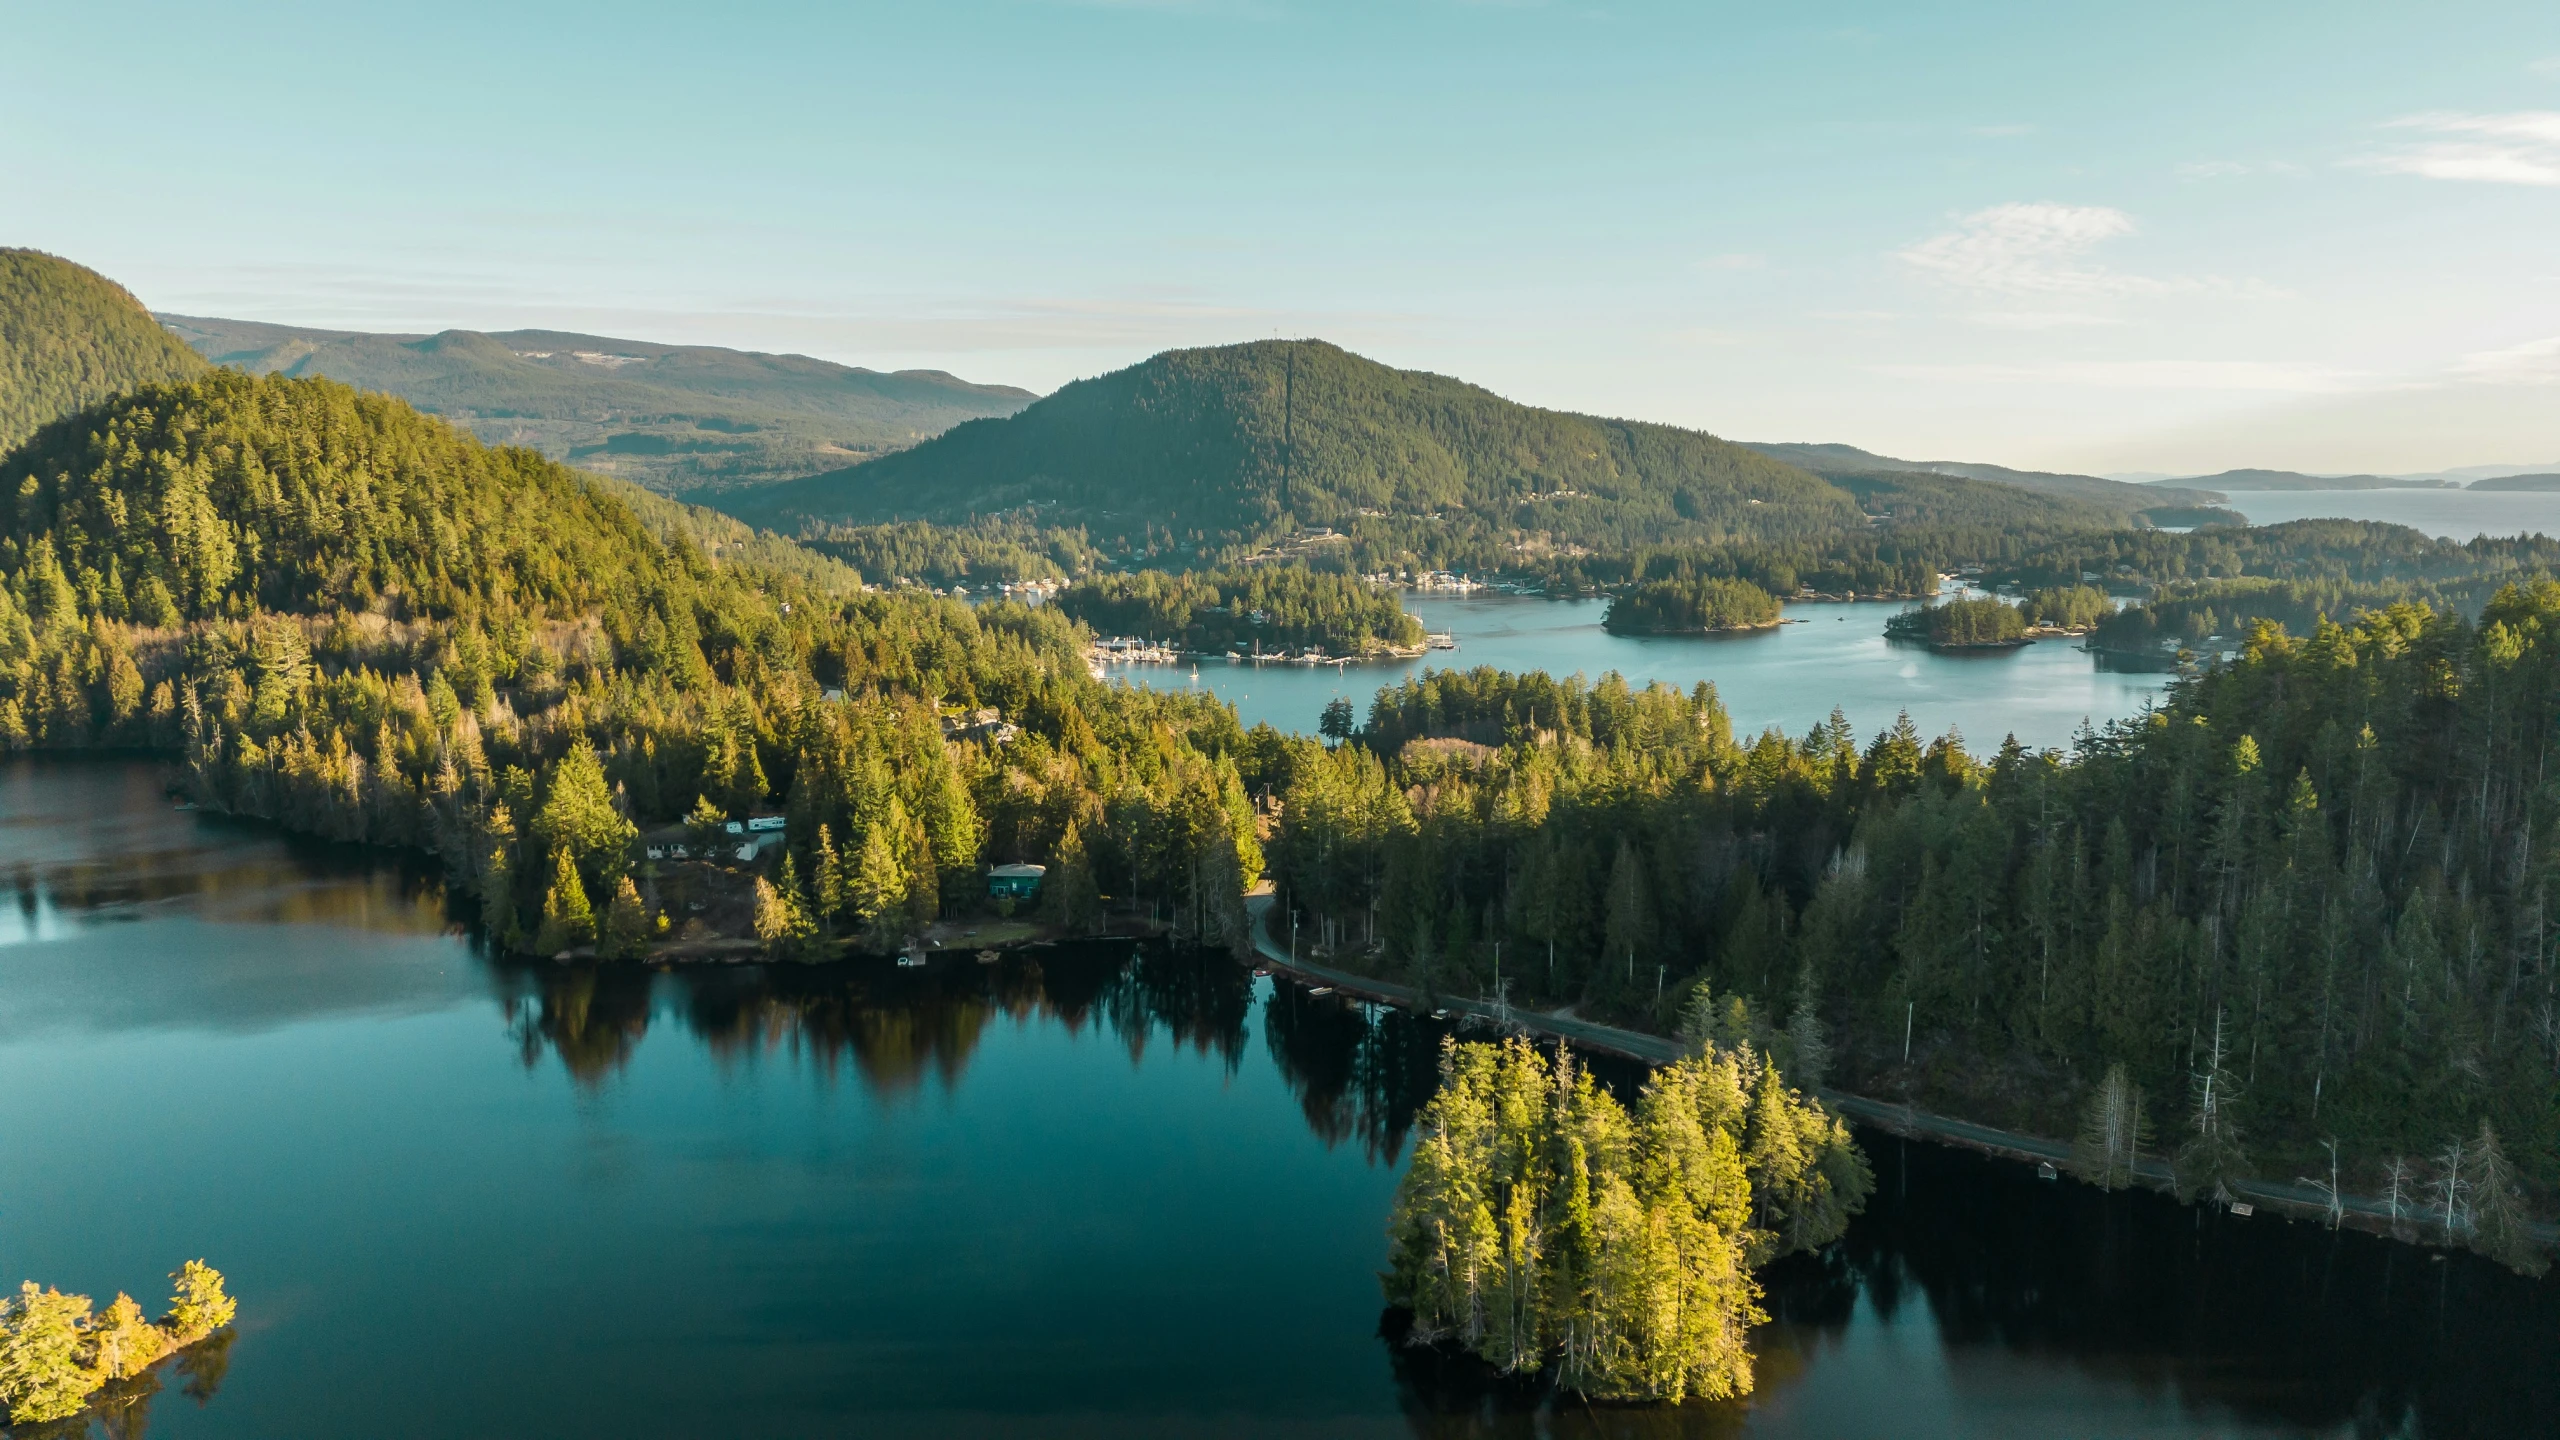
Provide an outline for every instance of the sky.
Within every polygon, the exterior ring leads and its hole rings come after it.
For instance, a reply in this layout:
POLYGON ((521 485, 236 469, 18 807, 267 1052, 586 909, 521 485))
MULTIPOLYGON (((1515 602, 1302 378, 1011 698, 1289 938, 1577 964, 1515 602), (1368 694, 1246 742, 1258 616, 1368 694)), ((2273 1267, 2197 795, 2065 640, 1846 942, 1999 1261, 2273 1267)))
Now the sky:
POLYGON ((947 0, 900 3, 39 4, 0 1, 0 238, 91 264, 161 311, 370 330, 549 328, 803 353, 882 369, 924 367, 1046 391, 1177 346, 1314 335, 1395 365, 1458 375, 1526 403, 1697 426, 1734 439, 1845 442, 1900 456, 2095 472, 2196 474, 2240 466, 2388 473, 2560 461, 2560 5, 2541 3, 1748 4, 1466 0, 947 0))

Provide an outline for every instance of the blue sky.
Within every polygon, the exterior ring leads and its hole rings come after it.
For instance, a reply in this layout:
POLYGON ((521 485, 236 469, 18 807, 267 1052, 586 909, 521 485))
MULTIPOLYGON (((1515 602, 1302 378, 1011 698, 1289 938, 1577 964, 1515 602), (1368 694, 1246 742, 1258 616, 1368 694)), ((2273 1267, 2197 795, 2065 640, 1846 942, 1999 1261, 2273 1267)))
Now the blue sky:
POLYGON ((774 349, 1049 388, 1168 348, 1281 334, 1326 336, 1388 362, 1461 375, 1523 401, 1698 425, 1736 438, 1846 441, 1905 456, 2103 470, 2201 471, 2239 465, 2398 470, 2560 460, 2560 5, 1956 5, 964 0, 942 4, 519 4, 0 5, 0 237, 92 263, 163 310, 384 330, 539 325, 774 349))

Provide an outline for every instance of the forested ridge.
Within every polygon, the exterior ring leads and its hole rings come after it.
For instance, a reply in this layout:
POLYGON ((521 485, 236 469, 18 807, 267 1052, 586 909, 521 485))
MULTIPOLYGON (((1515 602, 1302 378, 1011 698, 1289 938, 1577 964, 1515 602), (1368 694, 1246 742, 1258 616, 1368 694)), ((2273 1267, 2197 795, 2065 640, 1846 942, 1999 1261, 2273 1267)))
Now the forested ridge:
POLYGON ((156 323, 136 298, 101 275, 59 257, 28 249, 0 248, 0 453, 17 444, 48 420, 141 383, 184 379, 206 370, 206 363, 156 323))
POLYGON ((523 450, 494 450, 399 401, 327 382, 220 372, 181 386, 148 386, 59 421, 0 462, 0 747, 145 746, 182 755, 187 785, 203 803, 331 838, 432 849, 481 904, 494 939, 544 952, 581 943, 627 952, 659 914, 631 844, 638 828, 691 815, 785 809, 791 853, 767 884, 782 949, 924 920, 969 894, 984 860, 1047 859, 1058 868, 1050 892, 1071 923, 1090 923, 1104 893, 1161 906, 1196 933, 1236 933, 1239 894, 1261 863, 1236 759, 1245 740, 1222 704, 1097 685, 1085 674, 1076 630, 1058 612, 862 593, 826 561, 763 565, 768 543, 721 536, 671 505, 645 520, 611 488, 523 450), (1004 747, 945 741, 942 710, 995 706, 1023 731, 1004 747))
POLYGON ((1663 1027, 1695 986, 1749 1002, 1739 1033, 1825 1035, 1837 1083, 2043 1134, 2077 1132, 2111 1067, 2122 1066, 2186 1185, 2209 1194, 2234 1175, 2326 1174, 2331 1140, 2346 1183, 2495 1249, 2523 1184, 2546 1211, 2560 1175, 2560 937, 2552 923, 2560 785, 2547 768, 2560 687, 2560 584, 2507 588, 2477 620, 2406 604, 2297 637, 2266 625, 2232 662, 2177 681, 2158 712, 2085 734, 2070 754, 1923 740, 1905 721, 1862 745, 1838 716, 1802 737, 1733 738, 1717 697, 1480 672, 1442 673, 1381 692, 1358 739, 1295 766, 1269 857, 1307 935, 1342 958, 1463 994, 1492 988, 1496 958, 1516 1004, 1567 1004, 1663 1027))
POLYGON ((516 444, 665 493, 713 492, 810 474, 913 443, 962 420, 1014 411, 1034 396, 1013 387, 972 384, 940 371, 880 372, 806 357, 538 330, 382 335, 167 314, 160 321, 212 362, 253 373, 326 378, 392 395, 457 422, 491 444, 516 444))

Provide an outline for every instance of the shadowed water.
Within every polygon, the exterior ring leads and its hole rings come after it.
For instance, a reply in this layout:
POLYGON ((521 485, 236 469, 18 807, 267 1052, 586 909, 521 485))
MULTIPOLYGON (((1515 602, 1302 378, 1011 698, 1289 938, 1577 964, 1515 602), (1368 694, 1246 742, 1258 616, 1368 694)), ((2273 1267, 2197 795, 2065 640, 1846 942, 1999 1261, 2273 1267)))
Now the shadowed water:
POLYGON ((1757 1392, 1747 1403, 1613 1410, 1484 1387, 1466 1368, 1380 1338, 1384 1221, 1415 1110, 1431 1089, 1440 1027, 1258 982, 1224 956, 1103 944, 1018 952, 996 965, 652 968, 495 964, 450 919, 432 871, 172 810, 148 765, 13 762, 0 775, 0 1275, 155 1301, 179 1259, 208 1256, 245 1300, 235 1342, 120 1411, 118 1435, 229 1437, 1172 1436, 2512 1436, 2548 1430, 2560 1354, 2553 1290, 2476 1262, 2270 1220, 2202 1219, 2153 1196, 2109 1196, 1959 1153, 1870 1136, 1879 1197, 1839 1247, 1771 1270, 1757 1392))

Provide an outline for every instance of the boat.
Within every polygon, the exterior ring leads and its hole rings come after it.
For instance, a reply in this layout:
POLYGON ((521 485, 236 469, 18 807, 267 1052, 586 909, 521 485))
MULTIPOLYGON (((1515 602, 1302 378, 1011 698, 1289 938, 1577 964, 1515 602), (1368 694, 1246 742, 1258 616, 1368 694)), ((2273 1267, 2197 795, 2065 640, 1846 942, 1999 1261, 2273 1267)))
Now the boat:
POLYGON ((1269 976, 1272 972, 1266 967, 1255 967, 1251 973, 1256 978, 1264 978, 1269 976))
POLYGON ((1311 989, 1307 993, 1312 997, 1319 997, 1328 996, 1334 993, 1334 987, 1328 986, 1319 986, 1311 989))
POLYGON ((1440 1009, 1435 1009, 1432 1013, 1432 1019, 1444 1021, 1449 1018, 1450 1013, 1445 1007, 1440 1009))
POLYGON ((991 965, 999 962, 1000 956, 997 951, 990 949, 977 951, 977 962, 983 965, 991 965))

